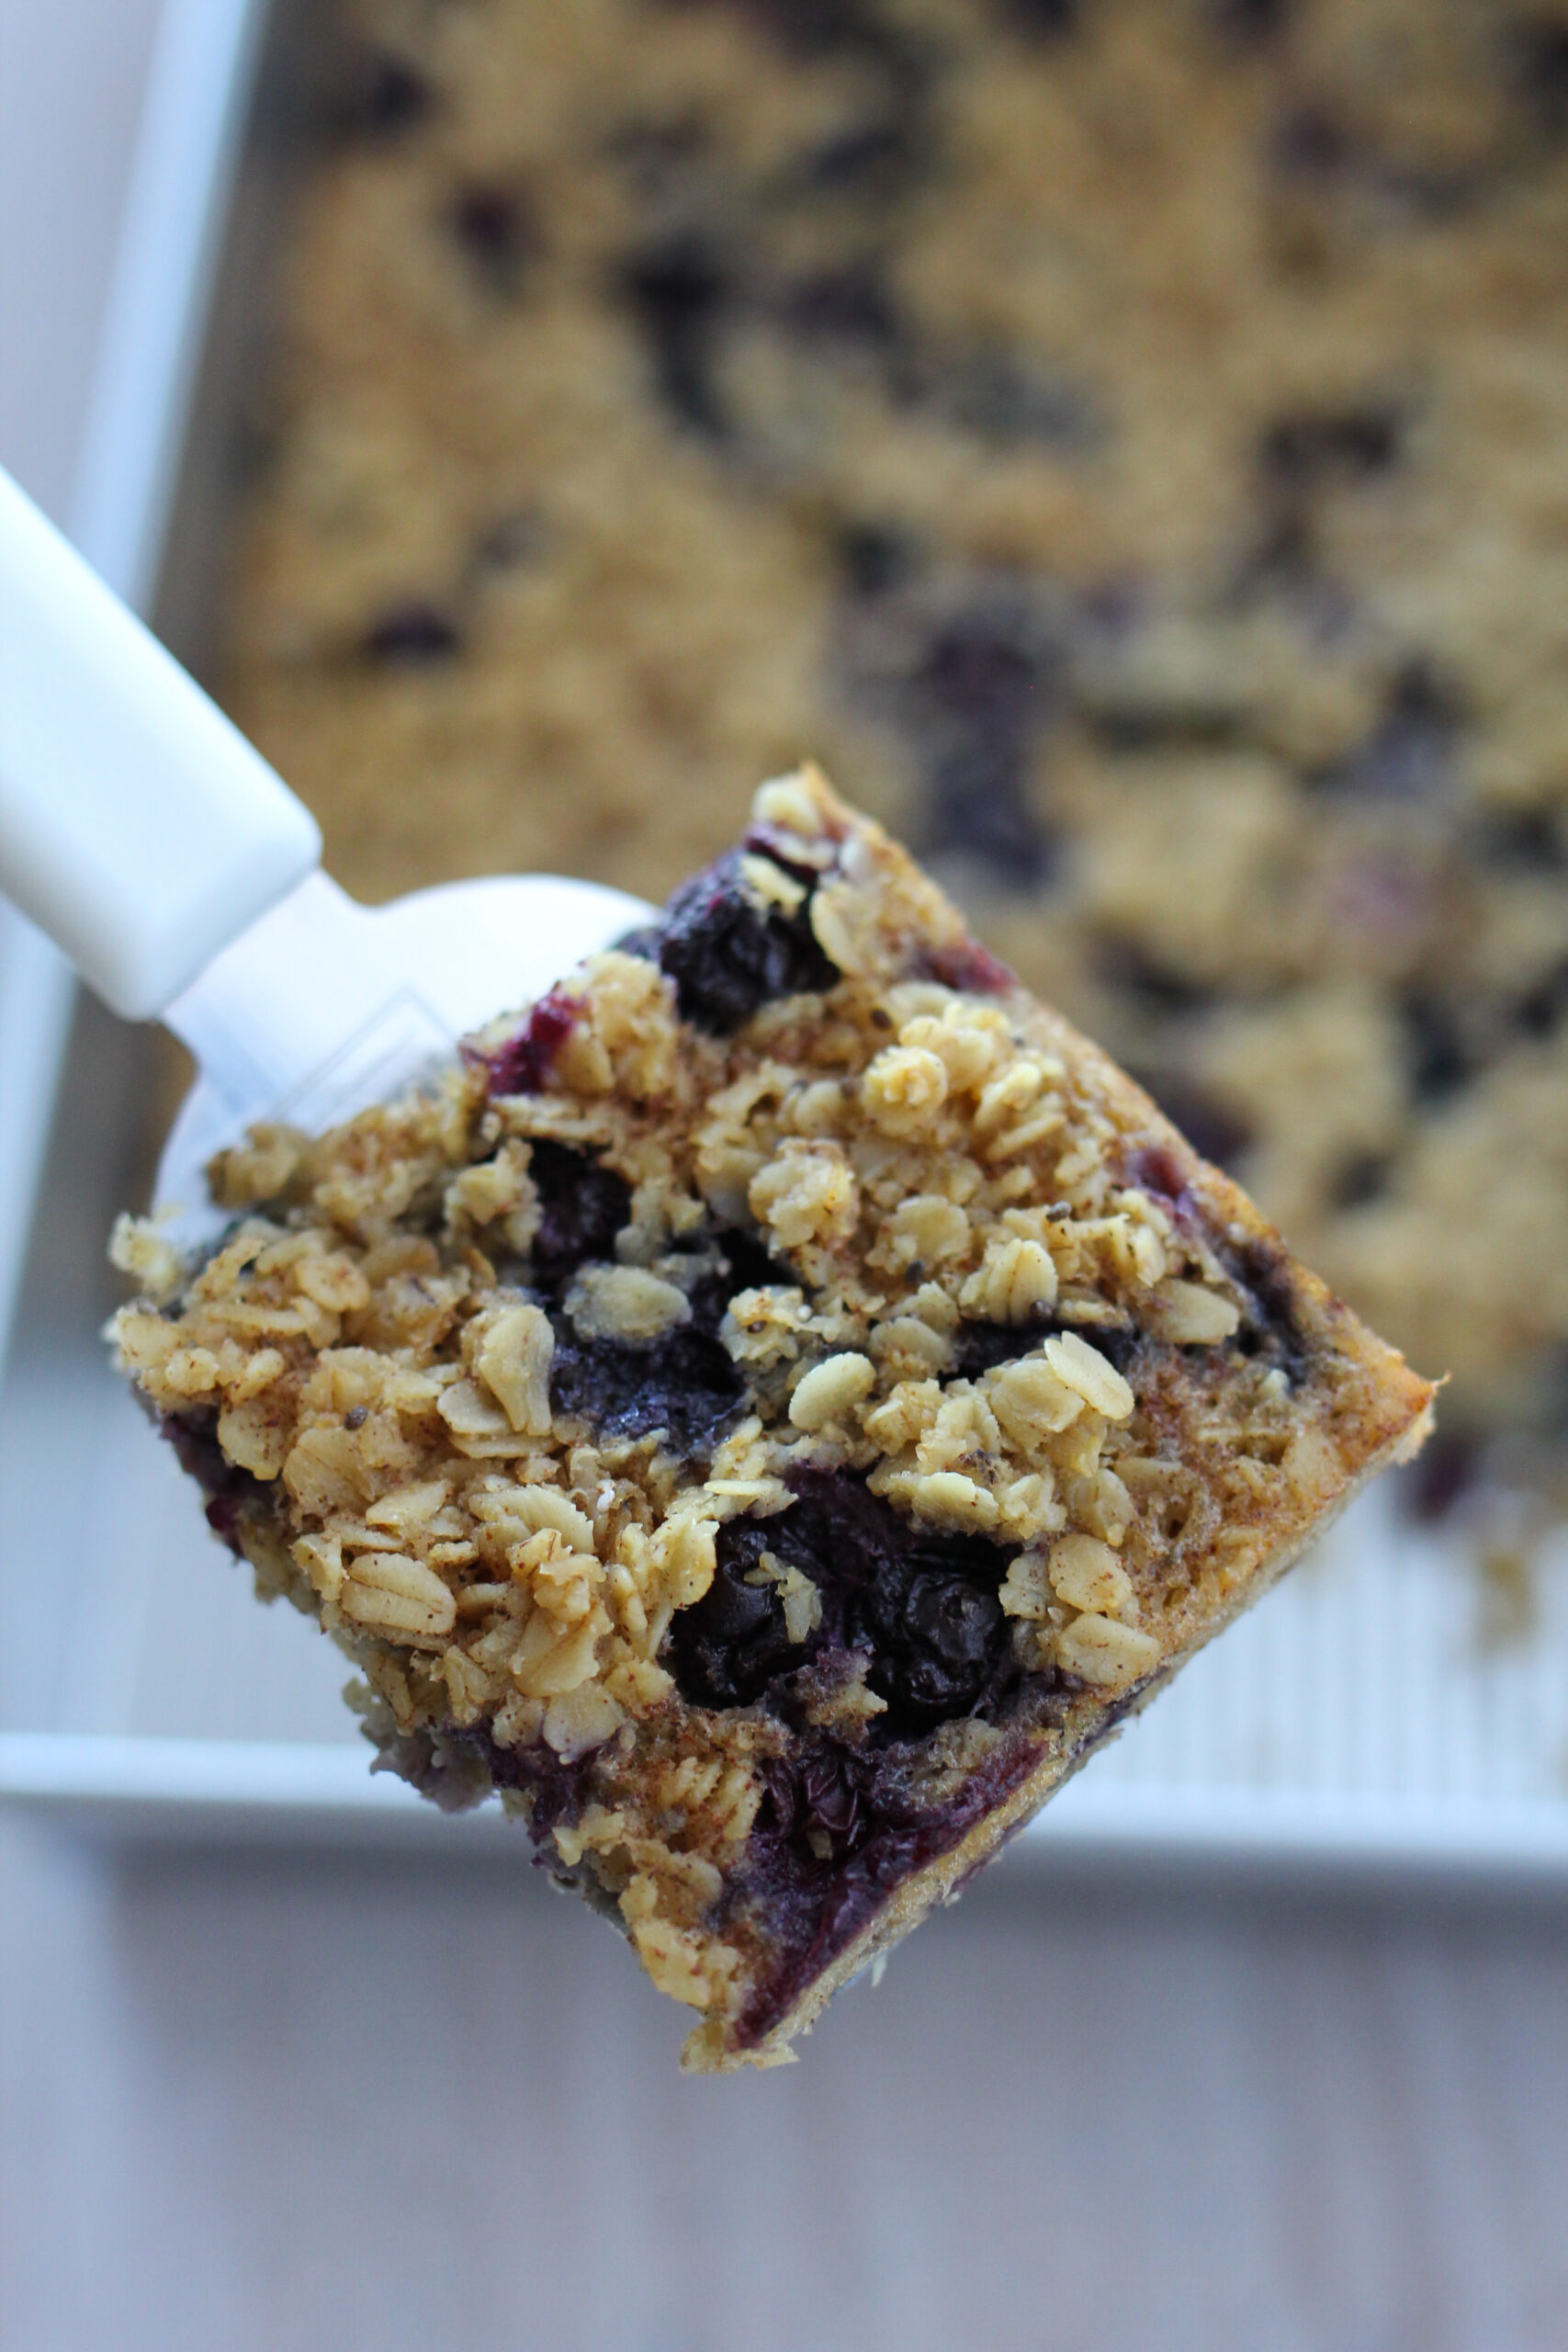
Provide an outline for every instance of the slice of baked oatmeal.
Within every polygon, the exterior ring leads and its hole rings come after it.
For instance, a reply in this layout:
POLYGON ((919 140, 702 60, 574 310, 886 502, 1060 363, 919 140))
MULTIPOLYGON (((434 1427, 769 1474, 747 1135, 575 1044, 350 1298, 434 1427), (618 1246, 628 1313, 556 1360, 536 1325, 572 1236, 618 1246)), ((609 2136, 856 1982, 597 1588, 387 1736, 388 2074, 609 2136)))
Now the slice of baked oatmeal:
POLYGON ((385 1762, 448 1808, 502 1791, 552 1870, 620 1920, 658 1984, 701 2013, 684 2055, 699 2070, 776 2062, 833 1990, 948 1894, 1199 1645, 1261 1592, 1374 1470, 1419 1444, 1432 1391, 1290 1256, 1277 1235, 1097 1049, 1015 985, 908 857, 809 770, 762 787, 741 846, 679 891, 661 920, 472 1042, 442 1087, 368 1112, 322 1137, 265 1130, 214 1165, 214 1190, 238 1221, 206 1263, 182 1270, 145 1227, 123 1233, 121 1260, 164 1281, 115 1321, 121 1358, 208 1497, 209 1520, 275 1592, 319 1617, 362 1671, 364 1724, 385 1762))

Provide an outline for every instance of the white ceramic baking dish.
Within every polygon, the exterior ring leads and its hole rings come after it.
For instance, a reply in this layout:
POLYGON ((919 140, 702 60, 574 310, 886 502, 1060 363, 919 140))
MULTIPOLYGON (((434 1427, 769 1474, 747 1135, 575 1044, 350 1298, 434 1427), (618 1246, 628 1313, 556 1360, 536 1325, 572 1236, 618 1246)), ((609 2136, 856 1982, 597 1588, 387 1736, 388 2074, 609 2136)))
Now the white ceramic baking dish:
MULTIPOLYGON (((1081 1776, 1020 1842, 1010 1869, 1062 1861, 1456 1878, 1521 1877, 1568 1889, 1568 1537, 1537 1559, 1538 1620, 1527 1639, 1483 1646, 1478 1568, 1463 1538, 1422 1535, 1374 1492, 1306 1563, 1081 1776)), ((85 1340, 8 1390, 2 1443, 13 1489, 0 1510, 0 1657, 41 1659, 39 1671, 0 1673, 0 1795, 109 1836, 518 1845, 496 1812, 447 1822, 369 1763, 337 1693, 345 1669, 332 1646, 285 1609, 264 1611, 206 1532, 193 1494, 85 1340)), ((195 386, 234 338, 237 286, 266 220, 255 188, 257 64, 276 47, 280 14, 261 0, 166 0, 73 522, 77 541, 131 602, 175 617, 221 491, 195 386)), ((0 1331, 14 1283, 63 1043, 69 988, 51 950, 8 915, 0 926, 0 1331)), ((85 1187, 73 1245, 100 1250, 111 1199, 85 1187)))

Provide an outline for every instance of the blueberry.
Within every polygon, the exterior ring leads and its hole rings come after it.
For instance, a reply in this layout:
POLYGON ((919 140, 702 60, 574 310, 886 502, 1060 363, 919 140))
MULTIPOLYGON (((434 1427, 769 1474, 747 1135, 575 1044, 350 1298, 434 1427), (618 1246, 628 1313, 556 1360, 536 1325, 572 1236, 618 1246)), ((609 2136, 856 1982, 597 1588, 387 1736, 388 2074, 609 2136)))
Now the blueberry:
POLYGON ((728 274, 714 245, 696 231, 681 231, 648 245, 626 261, 620 274, 621 288, 648 346, 660 395, 677 420, 708 437, 724 438, 729 431, 715 379, 717 335, 730 296, 728 274))
POLYGON ((631 1193, 623 1179, 588 1156, 548 1139, 536 1139, 531 1146, 530 1174, 540 1198, 541 1216, 531 1251, 535 1277, 547 1288, 564 1284, 583 1262, 611 1260, 616 1235, 630 1219, 631 1193))
MULTIPOLYGON (((975 1377, 1038 1349, 1047 1336, 1073 1328, 1053 1314, 1042 1313, 1029 1324, 1003 1324, 976 1319, 964 1319, 953 1335, 958 1368, 964 1377, 975 1377)), ((1089 1335, 1096 1350, 1118 1369, 1125 1372, 1138 1344, 1139 1335, 1134 1329, 1096 1326, 1089 1335)))
POLYGON ((387 609, 369 628, 363 641, 366 657, 385 667, 410 668, 434 665, 450 659, 459 649, 460 636, 456 625, 441 609, 427 604, 413 602, 387 609))
POLYGON ((1445 1520, 1473 1487, 1483 1467, 1473 1438, 1468 1432, 1439 1429, 1424 1447, 1418 1459, 1402 1483, 1401 1495, 1411 1516, 1420 1522, 1432 1523, 1445 1520))
POLYGON ((1449 1100, 1467 1084, 1474 1069, 1473 1055, 1463 1037, 1452 1010, 1433 994, 1419 989, 1408 991, 1399 1007, 1404 1028, 1406 1067, 1413 1099, 1419 1106, 1429 1107, 1449 1100))
POLYGON ((1104 935, 1096 943, 1094 957, 1096 972, 1110 986, 1134 997, 1141 1011, 1160 1017, 1174 1017, 1201 1012, 1213 1002, 1213 988, 1179 971, 1134 938, 1112 933, 1104 935))
POLYGON ((954 423, 995 448, 1005 449, 1034 443, 1068 450, 1084 448, 1096 437, 1097 423, 1090 404, 1079 389, 1058 376, 1042 371, 1004 349, 977 351, 950 368, 942 381, 942 403, 954 423))
POLYGON ((846 526, 840 534, 837 552, 846 588, 856 598, 876 598, 902 586, 918 565, 919 556, 907 535, 896 527, 863 522, 846 526))
POLYGON ((556 1348, 551 1369, 551 1394, 556 1411, 580 1419, 603 1440, 658 1437, 671 1452, 688 1461, 705 1460, 747 1400, 744 1382, 720 1340, 707 1332, 683 1326, 650 1346, 630 1346, 600 1340, 581 1340, 568 1333, 558 1317, 556 1348))
POLYGON ((1163 1143, 1139 1147, 1130 1157, 1127 1169, 1128 1181, 1135 1187, 1181 1210, 1190 1198, 1189 1175, 1173 1151, 1163 1143))
POLYGON ((920 952, 912 977, 932 979, 953 990, 975 995, 1005 995, 1018 986, 1016 976, 982 944, 971 938, 920 952))
POLYGON ((529 209, 520 189, 486 183, 473 183, 460 189, 451 202, 449 215, 450 229, 480 284, 492 294, 508 298, 518 292, 525 266, 536 247, 529 209))
POLYGON ((826 1837, 838 1852, 854 1847, 871 1809, 864 1782, 870 1776, 845 1751, 829 1747, 803 1758, 795 1781, 796 1830, 826 1837))
POLYGON ((410 61, 390 51, 368 51, 353 55, 339 84, 332 111, 342 130, 375 141, 389 141, 408 131, 428 118, 434 108, 435 94, 431 83, 410 61))
POLYGON ((852 1611, 851 1628, 870 1637, 874 1657, 867 1678, 904 1726, 924 1728, 968 1712, 980 1698, 1006 1644, 1006 1621, 998 1597, 959 1574, 920 1564, 918 1555, 880 1575, 852 1611))
POLYGON ((1241 1355, 1282 1370, 1292 1393, 1305 1382, 1312 1370, 1311 1344, 1300 1327, 1292 1283, 1292 1261, 1280 1240, 1259 1237, 1240 1244, 1215 1244, 1217 1255, 1246 1295, 1243 1317, 1235 1344, 1241 1355))
POLYGON ((902 327, 890 288, 875 266, 863 263, 821 272, 787 288, 781 300, 781 315, 785 324, 804 340, 857 345, 875 351, 888 351, 901 340, 902 327))
POLYGON ((1336 1209, 1347 1211, 1366 1205, 1386 1195, 1392 1166, 1387 1155, 1368 1151, 1350 1154, 1341 1164, 1332 1180, 1331 1195, 1336 1209))
MULTIPOLYGON (((741 1235, 708 1235, 702 1237, 710 1263, 689 1282, 690 1321, 648 1344, 580 1337, 559 1306, 554 1310, 557 1340, 550 1377, 555 1410, 581 1419, 604 1439, 656 1437, 684 1460, 705 1460, 746 1402, 746 1385, 717 1333, 730 1301, 739 1290, 784 1278, 759 1244, 741 1235)), ((533 1171, 543 1198, 544 1214, 531 1259, 534 1283, 558 1296, 580 1264, 611 1258, 615 1236, 629 1216, 629 1194, 619 1178, 556 1143, 534 1143, 533 1171)))
POLYGON ((573 1000, 558 989, 551 989, 534 1005, 523 1028, 486 1059, 491 1095, 532 1094, 541 1091, 559 1049, 577 1024, 581 1012, 573 1000))
POLYGON ((1286 179, 1307 182, 1326 180, 1344 171, 1355 153, 1348 132, 1334 116, 1317 106, 1303 105, 1284 116, 1277 125, 1271 144, 1274 165, 1286 179))
POLYGON ((1021 723, 1037 680, 1037 665, 1021 630, 1010 628, 1004 620, 979 615, 958 616, 940 630, 931 644, 919 673, 920 684, 934 707, 946 715, 1011 728, 1021 723))
POLYGON ((1408 662, 1391 682, 1383 711, 1363 743, 1346 758, 1307 779, 1314 789, 1340 796, 1409 802, 1435 799, 1445 792, 1451 782, 1459 717, 1455 705, 1424 661, 1408 662))
POLYGON ((1309 603, 1325 593, 1321 560, 1310 514, 1303 501, 1280 501, 1279 510, 1269 516, 1256 546, 1247 554, 1239 571, 1235 593, 1240 602, 1274 594, 1309 603))
POLYGON ((1233 1170, 1257 1138, 1247 1121, 1194 1080, 1174 1071, 1140 1079, 1159 1106, 1202 1159, 1227 1170, 1233 1170))
POLYGON ((1473 837, 1476 853, 1490 865, 1502 871, 1526 874, 1548 872, 1560 874, 1568 861, 1562 828, 1554 812, 1541 809, 1491 815, 1476 825, 1473 837))
POLYGON ((1265 435, 1262 453, 1266 470, 1279 485, 1291 489, 1313 488, 1331 478, 1356 482, 1387 471, 1398 459, 1401 444, 1401 420, 1393 411, 1382 407, 1369 407, 1301 413, 1278 420, 1265 435))
POLYGON ((720 1532, 717 1553, 726 1576, 695 1608, 676 1613, 670 1637, 670 1659, 682 1692, 704 1704, 744 1704, 767 1694, 774 1709, 793 1723, 800 1702, 780 1679, 813 1665, 832 1676, 849 1670, 851 1653, 867 1654, 867 1681, 887 1702, 872 1733, 874 1748, 919 1737, 950 1716, 1006 1709, 1025 1679, 1013 1656, 998 1593, 1011 1551, 977 1538, 940 1537, 909 1525, 852 1473, 797 1471, 790 1478, 796 1498, 789 1510, 762 1522, 731 1521, 720 1532), (805 1644, 789 1644, 774 1587, 744 1585, 764 1549, 810 1577, 818 1593, 818 1623, 805 1644))
POLYGON ((687 1628, 701 1633, 711 1643, 732 1650, 752 1645, 773 1634, 781 1621, 781 1613, 775 1605, 777 1587, 769 1581, 749 1583, 746 1577, 756 1574, 764 1543, 761 1528, 742 1528, 720 1561, 706 1596, 688 1612, 687 1628))
POLYGON ((1287 27, 1294 0, 1214 0, 1213 19, 1220 33, 1241 46, 1258 46, 1277 39, 1287 27))
POLYGON ((1568 136, 1568 25, 1552 15, 1529 13, 1515 20, 1506 36, 1514 85, 1518 99, 1534 119, 1541 136, 1553 141, 1568 136))
POLYGON ((752 1704, 775 1677, 804 1662, 805 1650, 790 1641, 775 1582, 748 1583, 768 1544, 768 1531, 762 1524, 740 1521, 728 1523, 719 1532, 715 1578, 702 1600, 675 1615, 668 1654, 682 1694, 692 1702, 716 1708, 752 1704))
POLYGON ((773 1284, 792 1284, 795 1278, 791 1271, 770 1257, 764 1245, 755 1236, 725 1230, 718 1237, 722 1256, 722 1272, 698 1281, 691 1288, 694 1319, 701 1329, 716 1331, 731 1299, 740 1291, 773 1284))
POLYGON ((1568 963, 1559 962, 1540 976, 1517 1000, 1510 1010, 1513 1024, 1523 1035, 1534 1039, 1545 1039, 1557 1029, 1568 1009, 1568 963))
POLYGON ((999 0, 1002 16, 1021 32, 1037 40, 1051 40, 1068 36, 1077 29, 1079 18, 1078 0, 999 0))
POLYGON ((842 653, 846 686, 903 733, 922 774, 926 803, 919 848, 982 866, 1004 888, 1032 890, 1046 880, 1057 859, 1059 841, 1032 804, 1030 788, 1034 742, 1056 717, 1066 650, 1059 625, 1036 587, 1010 574, 994 573, 933 613, 930 598, 897 600, 904 567, 902 549, 892 537, 855 535, 844 547, 852 604, 845 612, 842 653), (886 625, 859 629, 859 610, 874 598, 890 600, 886 625))
POLYGON ((681 1016, 715 1035, 731 1035, 768 1001, 783 996, 830 988, 840 975, 811 933, 808 899, 793 913, 758 907, 742 889, 738 854, 732 854, 680 889, 671 902, 659 940, 658 957, 661 969, 675 982, 681 1016))
POLYGON ((613 941, 612 945, 616 952, 647 961, 657 962, 663 937, 663 926, 660 922, 637 926, 621 934, 613 941))
POLYGON ((205 1515, 211 1531, 238 1556, 243 1555, 240 1532, 243 1505, 259 1506, 265 1515, 270 1509, 267 1491, 252 1474, 227 1461, 217 1437, 217 1413, 204 1409, 190 1415, 164 1414, 158 1419, 159 1433, 171 1444, 182 1469, 197 1481, 205 1496, 205 1515))
POLYGON ((896 37, 884 26, 868 0, 721 0, 776 40, 786 52, 804 57, 857 51, 876 57, 897 51, 896 37))
POLYGON ((977 611, 956 616, 936 632, 912 681, 911 709, 919 729, 928 771, 931 808, 927 837, 928 849, 978 860, 1011 888, 1033 888, 1044 880, 1054 861, 1055 845, 1027 800, 1025 788, 1030 740, 1048 717, 1054 677, 1021 616, 977 611))
POLYGON ((895 119, 874 119, 856 123, 818 143, 803 160, 795 175, 802 187, 819 195, 886 196, 898 193, 917 175, 919 166, 919 147, 906 124, 895 119))
POLYGON ((1045 1333, 1061 1329, 1059 1324, 1043 1316, 1038 1325, 1021 1326, 974 1319, 961 1322, 953 1338, 958 1368, 964 1377, 976 1378, 1002 1364, 1012 1363, 1040 1345, 1045 1333))

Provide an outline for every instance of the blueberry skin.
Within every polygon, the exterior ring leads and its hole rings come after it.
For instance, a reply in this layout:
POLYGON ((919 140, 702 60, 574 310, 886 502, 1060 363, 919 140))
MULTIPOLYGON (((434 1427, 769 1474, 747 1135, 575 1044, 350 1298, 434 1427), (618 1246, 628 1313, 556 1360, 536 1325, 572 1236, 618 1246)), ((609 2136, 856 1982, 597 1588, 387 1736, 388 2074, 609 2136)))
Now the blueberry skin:
POLYGON ((976 1538, 941 1538, 909 1526, 850 1472, 802 1472, 791 1476, 798 1497, 792 1508, 764 1521, 731 1521, 718 1534, 719 1572, 704 1600, 675 1614, 667 1657, 684 1698, 697 1705, 750 1705, 761 1699, 790 1721, 796 1703, 790 1678, 821 1658, 856 1651, 865 1657, 867 1684, 887 1703, 874 1724, 877 1743, 919 1737, 942 1722, 1003 1703, 1020 1678, 998 1591, 1011 1550, 976 1538), (818 1592, 818 1623, 803 1643, 789 1642, 776 1585, 746 1583, 766 1550, 811 1578, 818 1592))
POLYGON ((437 606, 423 603, 412 602, 388 608, 370 624, 363 642, 364 656, 374 664, 388 668, 410 669, 441 664, 460 651, 462 635, 454 620, 437 606))
POLYGON ((716 372, 719 338, 732 293, 725 260, 703 235, 684 231, 649 245, 627 259, 620 271, 620 288, 647 348, 659 394, 676 421, 701 436, 716 442, 728 439, 730 427, 719 393, 716 372))
POLYGON ((739 854, 732 854, 683 887, 671 899, 656 944, 660 967, 674 981, 681 1017, 714 1035, 730 1036, 769 1001, 788 995, 829 989, 839 978, 838 970, 818 944, 809 922, 809 897, 791 914, 777 907, 760 909, 741 887, 739 854))
POLYGON ((762 1525, 732 1522, 720 1532, 716 1572, 704 1599, 677 1613, 671 1631, 671 1656, 681 1688, 690 1701, 715 1707, 745 1706, 760 1698, 769 1682, 802 1662, 806 1652, 790 1642, 776 1583, 745 1581, 758 1567, 768 1536, 762 1525))
POLYGON ((1006 1642, 1006 1622, 998 1596, 957 1574, 919 1564, 918 1558, 883 1575, 853 1613, 872 1640, 874 1653, 867 1681, 910 1728, 925 1728, 965 1713, 978 1702, 1006 1642))

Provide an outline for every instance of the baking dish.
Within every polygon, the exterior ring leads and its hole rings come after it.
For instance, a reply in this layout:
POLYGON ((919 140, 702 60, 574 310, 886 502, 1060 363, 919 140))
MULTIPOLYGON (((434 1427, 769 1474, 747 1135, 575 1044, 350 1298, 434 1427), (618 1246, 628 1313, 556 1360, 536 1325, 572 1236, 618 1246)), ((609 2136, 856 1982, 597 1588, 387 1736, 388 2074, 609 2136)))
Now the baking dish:
MULTIPOLYGON (((1475 1564, 1461 1533, 1419 1532, 1381 1493, 1369 1498, 1316 1556, 1072 1787, 1020 1845, 1023 1855, 1217 1860, 1352 1869, 1568 1874, 1568 1544, 1549 1544, 1536 1564, 1540 1617, 1527 1640, 1484 1646, 1475 1564)), ((24 1470, 85 1456, 58 1540, 82 1573, 44 1577, 23 1555, 16 1507, 0 1597, 14 1644, 31 1639, 59 1665, 35 1683, 7 1680, 0 1725, 0 1792, 112 1833, 500 1841, 507 1832, 490 1815, 446 1824, 398 1783, 374 1778, 338 1693, 342 1662, 301 1624, 254 1605, 243 1576, 215 1551, 170 1460, 85 1344, 48 1395, 13 1396, 8 1442, 24 1470)), ((310 68, 305 12, 250 0, 168 0, 77 499, 76 536, 102 570, 199 666, 214 595, 231 444, 231 390, 255 347, 267 255, 310 68)), ((12 920, 0 950, 0 1056, 9 1160, 0 1170, 0 1245, 18 1236, 63 1040, 65 988, 56 967, 12 920)), ((115 1203, 109 1168, 77 1190, 73 1248, 96 1252, 115 1203)), ((87 1071, 65 1101, 62 1148, 79 1132, 87 1071)))

